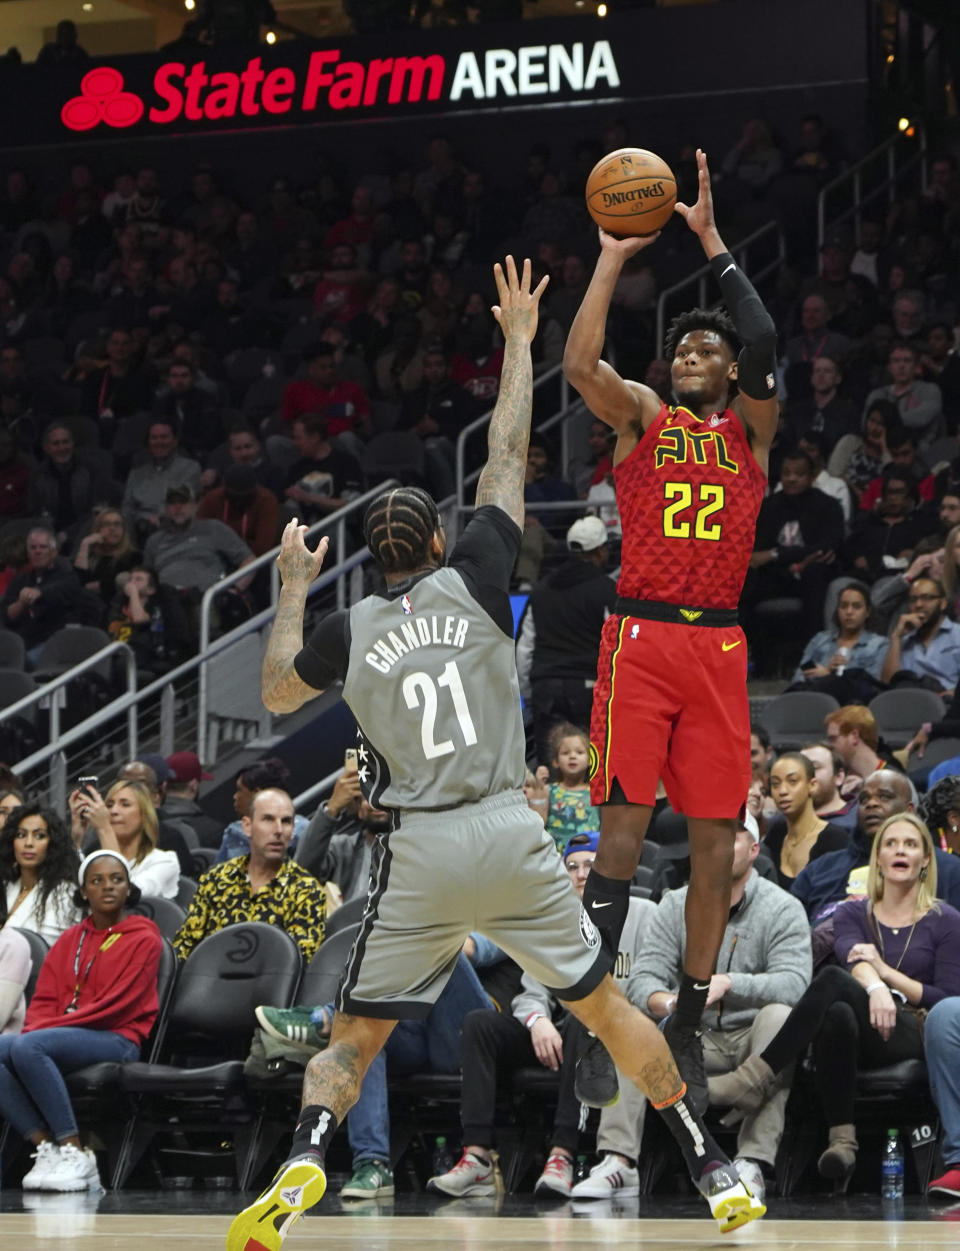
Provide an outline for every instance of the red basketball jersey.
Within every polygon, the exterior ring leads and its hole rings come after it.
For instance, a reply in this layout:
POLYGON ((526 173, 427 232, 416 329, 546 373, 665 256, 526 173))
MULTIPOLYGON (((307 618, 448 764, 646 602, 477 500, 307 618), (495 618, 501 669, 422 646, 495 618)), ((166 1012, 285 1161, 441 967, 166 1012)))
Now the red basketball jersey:
POLYGON ((766 488, 766 477, 751 453, 744 425, 730 409, 702 420, 685 408, 664 406, 632 452, 613 471, 623 534, 621 575, 617 587, 622 596, 701 608, 736 609, 754 544, 756 519, 766 488))

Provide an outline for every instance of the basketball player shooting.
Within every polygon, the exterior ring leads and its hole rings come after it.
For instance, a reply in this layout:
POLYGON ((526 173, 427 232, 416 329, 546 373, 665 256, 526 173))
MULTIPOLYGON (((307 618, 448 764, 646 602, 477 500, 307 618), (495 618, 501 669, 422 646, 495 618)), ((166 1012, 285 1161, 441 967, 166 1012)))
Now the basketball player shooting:
MULTIPOLYGON (((687 899, 684 973, 674 1011, 663 1028, 695 1106, 705 1111, 707 1092, 699 1028, 728 914, 736 820, 751 783, 746 641, 737 623, 737 607, 752 550, 757 514, 765 492, 768 454, 778 421, 775 375, 776 328, 755 290, 729 254, 716 228, 706 154, 698 149, 698 199, 694 206, 674 206, 699 239, 719 284, 729 315, 694 308, 671 323, 666 348, 677 406, 666 405, 651 388, 623 378, 601 358, 610 301, 625 261, 653 242, 656 235, 620 240, 600 229, 601 255, 566 344, 563 370, 595 416, 615 430, 614 481, 624 534, 616 610, 604 624, 591 722, 591 801, 602 806, 600 846, 583 897, 583 907, 603 933, 605 948, 615 953, 627 910, 630 886, 653 809, 658 780, 662 778, 671 806, 689 819, 691 878, 687 899)), ((602 1107, 616 1098, 616 1077, 608 1057, 594 1039, 580 1057, 576 1089, 581 1101, 602 1107)))
POLYGON ((330 1140, 358 1096, 364 1074, 400 1018, 424 1018, 435 1003, 471 930, 487 935, 552 992, 606 1044, 617 1065, 648 1097, 675 1136, 695 1181, 724 1233, 764 1214, 765 1209, 749 1192, 692 1107, 666 1042, 653 1024, 622 996, 610 978, 598 931, 584 914, 552 840, 523 798, 524 740, 508 589, 522 534, 524 477, 532 407, 532 345, 545 279, 532 291, 529 260, 519 275, 510 257, 494 270, 500 304, 492 309, 506 340, 499 395, 489 430, 489 456, 478 483, 475 514, 445 563, 445 539, 435 503, 424 491, 406 486, 388 491, 372 503, 365 517, 365 539, 385 578, 387 589, 323 620, 303 643, 303 615, 308 588, 321 569, 327 541, 311 553, 295 520, 284 529, 278 562, 283 585, 263 667, 263 702, 278 714, 294 711, 338 679, 357 723, 360 777, 371 803, 392 813, 392 829, 375 843, 367 906, 341 985, 329 1047, 309 1060, 304 1079, 302 1108, 289 1157, 262 1195, 234 1219, 227 1238, 228 1251, 276 1251, 299 1214, 320 1200, 326 1187, 324 1160, 330 1140))

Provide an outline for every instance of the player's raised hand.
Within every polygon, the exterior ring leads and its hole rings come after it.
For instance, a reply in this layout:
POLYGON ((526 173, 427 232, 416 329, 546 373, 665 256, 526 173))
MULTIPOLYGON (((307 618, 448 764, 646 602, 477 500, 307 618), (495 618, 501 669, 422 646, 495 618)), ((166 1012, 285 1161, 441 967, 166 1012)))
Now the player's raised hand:
POLYGON ((620 238, 606 231, 602 227, 598 227, 598 232, 601 249, 606 252, 616 256, 621 260, 626 260, 652 244, 660 235, 660 231, 645 235, 620 238))
POLYGON ((319 575, 329 544, 328 536, 322 537, 315 552, 307 548, 305 540, 308 527, 300 524, 295 516, 284 528, 281 539, 280 552, 276 561, 283 583, 288 584, 296 583, 308 585, 319 575))
POLYGON ((498 262, 494 266, 494 276, 497 287, 499 304, 492 306, 492 311, 507 340, 513 337, 531 343, 537 331, 539 301, 549 281, 549 275, 545 275, 535 289, 531 291, 532 266, 529 257, 523 261, 522 273, 518 276, 514 257, 507 255, 504 269, 498 262))
POLYGON ((698 200, 692 207, 680 202, 675 205, 675 212, 679 213, 693 232, 700 236, 711 230, 716 231, 710 175, 705 152, 698 148, 696 153, 698 172, 698 200))

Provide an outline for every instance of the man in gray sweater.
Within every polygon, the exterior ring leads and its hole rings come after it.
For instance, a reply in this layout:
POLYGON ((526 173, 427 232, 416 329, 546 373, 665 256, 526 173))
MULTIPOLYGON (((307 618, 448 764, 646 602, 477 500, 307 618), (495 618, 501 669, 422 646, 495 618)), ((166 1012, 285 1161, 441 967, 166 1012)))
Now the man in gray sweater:
MULTIPOLYGON (((760 877, 752 868, 760 847, 756 820, 747 813, 736 835, 730 913, 702 1018, 702 1039, 709 1090, 711 1074, 728 1073, 750 1055, 761 1052, 776 1033, 810 981, 812 972, 809 923, 801 905, 777 885, 760 877)), ((627 997, 656 1020, 665 1020, 673 1009, 683 967, 685 936, 684 911, 687 887, 665 894, 648 930, 642 953, 635 962, 627 985, 627 997)), ((787 1075, 759 1113, 745 1117, 739 1130, 737 1166, 748 1186, 763 1202, 764 1168, 772 1169, 784 1126, 784 1116, 791 1074, 787 1075)), ((618 1104, 604 1112, 608 1119, 630 1115, 622 1097, 618 1104)), ((637 1151, 640 1129, 634 1128, 637 1151)), ((627 1133, 631 1126, 625 1122, 620 1132, 627 1133)))

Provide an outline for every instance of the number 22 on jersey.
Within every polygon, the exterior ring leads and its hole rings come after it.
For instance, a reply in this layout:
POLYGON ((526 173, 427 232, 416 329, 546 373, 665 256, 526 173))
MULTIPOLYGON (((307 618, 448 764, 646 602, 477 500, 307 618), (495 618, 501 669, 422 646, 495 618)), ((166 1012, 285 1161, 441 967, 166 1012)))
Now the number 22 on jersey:
POLYGON ((415 710, 422 706, 421 731, 421 740, 425 758, 429 760, 452 753, 457 749, 452 739, 448 738, 438 742, 435 736, 436 726, 440 703, 438 688, 444 688, 448 690, 464 745, 469 747, 477 744, 477 734, 469 709, 463 685, 456 662, 450 660, 436 680, 424 671, 416 671, 406 676, 403 681, 402 690, 408 709, 415 710))
POLYGON ((663 532, 665 537, 683 539, 695 538, 712 541, 720 541, 722 528, 720 523, 708 520, 715 514, 723 509, 725 502, 725 491, 721 484, 698 483, 695 502, 693 484, 686 482, 666 482, 664 487, 663 532), (696 501, 696 512, 693 521, 681 518, 682 514, 693 506, 696 501))

